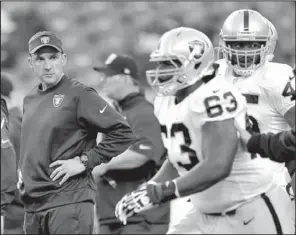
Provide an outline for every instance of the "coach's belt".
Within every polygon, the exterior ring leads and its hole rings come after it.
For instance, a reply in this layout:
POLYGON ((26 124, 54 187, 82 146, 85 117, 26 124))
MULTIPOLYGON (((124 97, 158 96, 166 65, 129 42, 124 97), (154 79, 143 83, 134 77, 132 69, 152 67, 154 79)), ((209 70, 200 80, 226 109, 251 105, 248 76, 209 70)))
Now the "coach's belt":
POLYGON ((229 215, 227 216, 234 215, 235 215, 236 211, 236 209, 228 211, 227 212, 217 213, 206 213, 207 215, 214 216, 222 216, 229 215))

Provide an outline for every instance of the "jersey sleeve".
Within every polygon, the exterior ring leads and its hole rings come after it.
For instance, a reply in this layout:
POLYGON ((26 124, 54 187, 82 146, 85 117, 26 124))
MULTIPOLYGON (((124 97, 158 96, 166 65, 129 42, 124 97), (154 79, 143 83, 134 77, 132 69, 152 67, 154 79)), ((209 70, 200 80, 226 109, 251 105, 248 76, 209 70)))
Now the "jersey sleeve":
POLYGON ((203 123, 209 122, 220 121, 235 118, 246 112, 246 102, 245 98, 241 95, 237 89, 228 84, 223 88, 217 88, 217 90, 213 89, 212 90, 208 89, 208 91, 201 95, 199 95, 191 99, 191 103, 190 106, 193 112, 199 114, 203 123))
POLYGON ((295 106, 295 75, 293 72, 293 68, 288 65, 283 65, 279 68, 278 68, 277 72, 272 74, 268 74, 267 76, 273 76, 276 81, 274 86, 267 90, 268 94, 268 100, 269 98, 271 104, 275 110, 283 116, 284 116, 287 111, 294 106, 295 106))

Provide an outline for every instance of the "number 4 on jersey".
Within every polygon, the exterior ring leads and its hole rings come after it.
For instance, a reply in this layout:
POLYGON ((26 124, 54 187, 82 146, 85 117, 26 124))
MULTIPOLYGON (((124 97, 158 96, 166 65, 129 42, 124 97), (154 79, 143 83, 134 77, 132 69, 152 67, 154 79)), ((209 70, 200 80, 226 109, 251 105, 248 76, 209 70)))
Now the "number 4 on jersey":
POLYGON ((296 99, 296 95, 295 90, 292 86, 291 81, 289 81, 286 85, 282 93, 282 94, 284 97, 288 97, 291 96, 291 101, 292 101, 296 99))

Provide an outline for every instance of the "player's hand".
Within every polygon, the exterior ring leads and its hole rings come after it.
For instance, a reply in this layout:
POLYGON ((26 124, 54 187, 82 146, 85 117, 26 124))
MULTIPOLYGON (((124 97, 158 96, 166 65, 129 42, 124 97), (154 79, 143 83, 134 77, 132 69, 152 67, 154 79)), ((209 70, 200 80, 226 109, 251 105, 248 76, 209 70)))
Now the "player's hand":
POLYGON ((76 156, 74 159, 64 160, 58 160, 52 163, 51 163, 49 167, 56 167, 56 169, 51 173, 50 178, 54 181, 55 181, 63 177, 59 184, 61 185, 65 182, 71 177, 79 174, 85 171, 86 170, 85 166, 81 162, 80 157, 76 156))
POLYGON ((133 209, 135 205, 128 205, 132 203, 132 197, 130 196, 130 192, 129 194, 127 194, 116 204, 115 211, 115 215, 125 226, 127 222, 127 218, 132 216, 135 214, 133 210, 133 209))
POLYGON ((147 189, 146 187, 142 187, 141 189, 137 189, 134 191, 130 193, 125 195, 117 204, 115 210, 115 215, 125 226, 127 222, 127 218, 131 217, 143 211, 146 211, 156 205, 154 204, 153 204, 148 196, 147 189))
POLYGON ((145 184, 140 185, 136 190, 126 195, 118 202, 116 206, 115 213, 116 217, 120 220, 126 225, 127 218, 139 213, 150 209, 160 204, 176 198, 175 191, 175 184, 173 181, 169 181, 164 184, 152 182, 145 184))

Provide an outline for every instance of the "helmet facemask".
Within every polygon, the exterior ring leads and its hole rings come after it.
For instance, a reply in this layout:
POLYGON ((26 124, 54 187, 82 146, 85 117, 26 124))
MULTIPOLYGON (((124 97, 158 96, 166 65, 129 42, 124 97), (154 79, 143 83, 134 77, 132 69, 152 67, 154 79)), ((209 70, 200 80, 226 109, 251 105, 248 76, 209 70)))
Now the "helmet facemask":
POLYGON ((190 53, 188 57, 171 53, 167 55, 162 54, 157 51, 153 52, 150 57, 150 62, 156 62, 158 65, 155 70, 150 70, 146 71, 146 75, 149 85, 154 89, 158 96, 169 96, 174 95, 177 91, 187 87, 195 83, 202 75, 204 70, 208 67, 208 63, 212 63, 214 59, 213 49, 208 47, 205 43, 199 40, 195 40, 192 46, 189 45, 190 49, 190 53), (169 65, 165 68, 162 68, 161 64, 165 64, 169 65))
POLYGON ((224 42, 222 46, 223 50, 223 56, 227 63, 234 71, 237 75, 248 77, 248 76, 252 75, 255 70, 256 70, 265 63, 265 61, 269 47, 266 42, 261 44, 261 48, 259 49, 250 50, 238 49, 231 48, 230 43, 228 42, 224 42))

